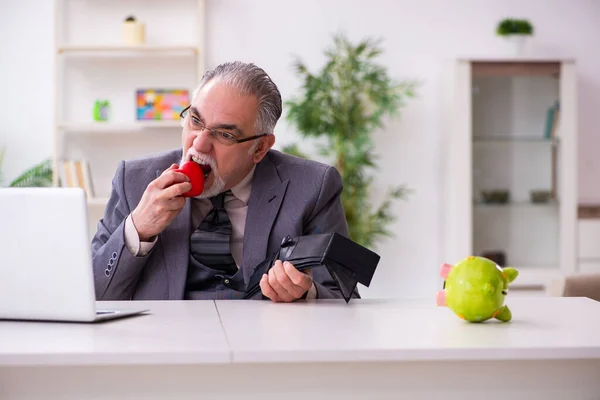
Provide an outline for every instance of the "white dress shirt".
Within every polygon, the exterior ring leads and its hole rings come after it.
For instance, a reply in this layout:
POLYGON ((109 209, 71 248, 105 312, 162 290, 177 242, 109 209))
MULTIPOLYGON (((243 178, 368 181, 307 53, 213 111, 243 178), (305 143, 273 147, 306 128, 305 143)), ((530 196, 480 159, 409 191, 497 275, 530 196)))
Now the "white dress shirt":
MULTIPOLYGON (((232 233, 230 239, 230 246, 232 255, 238 268, 242 265, 243 257, 243 242, 248 203, 250 197, 252 186, 252 180, 255 170, 255 166, 246 177, 236 185, 231 188, 231 192, 226 195, 224 202, 224 206, 232 225, 232 233)), ((138 233, 132 220, 131 215, 126 218, 124 230, 125 234, 125 244, 131 254, 137 257, 141 257, 146 255, 151 251, 157 240, 156 236, 152 242, 146 242, 140 241, 138 233)), ((192 230, 197 228, 211 209, 212 205, 209 199, 201 199, 191 198, 191 208, 192 230)), ((312 299, 316 298, 316 289, 313 283, 307 294, 307 299, 312 299)))

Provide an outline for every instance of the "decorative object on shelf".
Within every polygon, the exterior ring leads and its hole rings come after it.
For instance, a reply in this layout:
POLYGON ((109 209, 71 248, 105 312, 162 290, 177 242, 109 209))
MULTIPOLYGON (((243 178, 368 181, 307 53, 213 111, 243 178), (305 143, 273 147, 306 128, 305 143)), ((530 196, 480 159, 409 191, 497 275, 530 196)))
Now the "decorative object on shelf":
POLYGON ((502 267, 503 267, 507 265, 507 261, 505 252, 497 250, 492 251, 491 249, 490 251, 486 251, 481 253, 481 257, 487 258, 488 259, 494 262, 498 265, 502 267))
MULTIPOLYGON (((344 189, 341 195, 351 239, 364 247, 373 248, 379 239, 393 234, 387 228, 395 219, 390 210, 393 201, 404 197, 409 192, 404 186, 391 187, 379 206, 374 206, 371 197, 374 178, 368 171, 377 168, 372 136, 374 131, 382 127, 386 116, 396 116, 407 99, 414 96, 415 82, 396 82, 388 74, 387 69, 374 60, 383 52, 378 42, 368 38, 355 44, 339 34, 334 36, 332 48, 326 50, 324 64, 321 70, 313 75, 302 61, 296 59, 295 70, 301 81, 300 93, 286 104, 289 110, 287 119, 303 138, 325 139, 327 144, 320 149, 321 155, 329 157, 341 175, 344 189)), ((284 152, 306 158, 297 145, 284 146, 284 152)))
MULTIPOLYGON (((47 159, 31 167, 9 183, 8 187, 47 187, 52 186, 52 177, 53 175, 51 159, 47 159)), ((5 153, 4 147, 0 152, 0 186, 2 183, 2 173, 1 169, 5 153)))
POLYGON ((436 300, 438 306, 446 306, 460 318, 470 322, 482 322, 494 318, 504 322, 512 320, 512 313, 504 303, 505 298, 508 293, 508 284, 516 279, 518 272, 514 267, 502 268, 492 261, 483 257, 469 256, 455 265, 445 264, 441 266, 440 275, 444 280, 443 290, 437 293, 436 300))
POLYGON ((143 121, 152 120, 179 120, 181 111, 188 105, 190 100, 189 95, 189 91, 185 89, 139 89, 136 94, 137 114, 137 120, 143 121))
POLYGON ((125 20, 122 25, 122 38, 124 43, 128 45, 141 45, 145 43, 145 24, 139 22, 132 16, 128 16, 125 20))
POLYGON ((482 191, 481 194, 482 201, 487 204, 507 204, 510 200, 510 192, 507 190, 490 190, 488 191, 482 191))
POLYGON ((544 137, 553 140, 554 145, 552 146, 551 155, 551 198, 556 198, 557 194, 558 168, 558 150, 556 141, 559 137, 560 109, 560 101, 556 100, 553 105, 548 108, 546 117, 544 133, 544 137))
POLYGON ((549 202, 552 198, 552 191, 548 190, 534 190, 530 191, 530 199, 532 203, 539 204, 544 204, 549 202))
POLYGON ((511 55, 518 56, 523 55, 525 51, 526 41, 528 37, 533 35, 534 29, 531 23, 525 19, 518 19, 506 18, 499 22, 496 29, 496 33, 500 36, 506 39, 510 47, 511 55))
POLYGON ((94 104, 93 117, 95 121, 108 121, 110 112, 110 102, 107 100, 96 100, 94 104))
POLYGON ((557 131, 558 129, 558 125, 560 117, 560 105, 559 101, 555 101, 547 110, 544 132, 544 137, 550 139, 550 138, 554 139, 558 137, 557 131))

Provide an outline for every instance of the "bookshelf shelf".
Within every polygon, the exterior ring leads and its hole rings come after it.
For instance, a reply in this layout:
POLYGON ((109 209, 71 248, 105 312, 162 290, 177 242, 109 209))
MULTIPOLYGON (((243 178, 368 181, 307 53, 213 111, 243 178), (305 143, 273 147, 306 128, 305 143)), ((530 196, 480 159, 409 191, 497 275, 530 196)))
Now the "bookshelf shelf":
POLYGON ((473 136, 473 141, 480 143, 493 143, 497 142, 504 143, 531 143, 548 144, 557 145, 561 142, 559 138, 551 138, 531 136, 502 136, 498 135, 496 136, 473 136))
POLYGON ((117 133, 138 131, 148 129, 181 129, 180 121, 160 121, 140 121, 128 123, 110 122, 73 123, 68 122, 60 123, 57 127, 68 133, 117 133))
POLYGON ((554 201, 543 203, 536 203, 524 201, 514 201, 516 202, 502 203, 495 203, 473 202, 474 206, 478 208, 500 209, 521 208, 527 207, 544 208, 557 208, 561 205, 558 202, 554 201))
POLYGON ((132 45, 131 46, 125 45, 63 45, 58 47, 57 48, 57 54, 65 54, 88 53, 96 55, 101 54, 108 54, 106 55, 127 53, 136 54, 146 54, 170 56, 173 53, 186 53, 191 56, 195 56, 200 50, 195 46, 189 45, 132 45))

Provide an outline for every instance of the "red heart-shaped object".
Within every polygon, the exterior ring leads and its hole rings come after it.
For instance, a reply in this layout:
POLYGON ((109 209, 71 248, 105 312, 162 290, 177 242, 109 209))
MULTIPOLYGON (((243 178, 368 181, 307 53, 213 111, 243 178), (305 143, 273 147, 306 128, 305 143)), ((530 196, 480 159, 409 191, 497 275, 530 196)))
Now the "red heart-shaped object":
POLYGON ((189 178, 193 188, 189 191, 183 194, 184 197, 194 197, 199 195, 203 192, 204 186, 204 174, 200 165, 193 161, 186 162, 174 171, 185 174, 189 178))

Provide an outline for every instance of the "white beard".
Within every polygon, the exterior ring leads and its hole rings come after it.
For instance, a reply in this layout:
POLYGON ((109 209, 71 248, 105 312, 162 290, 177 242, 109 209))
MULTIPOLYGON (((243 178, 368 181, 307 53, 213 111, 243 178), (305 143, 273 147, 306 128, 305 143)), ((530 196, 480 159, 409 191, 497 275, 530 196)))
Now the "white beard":
POLYGON ((210 174, 214 174, 214 178, 213 183, 210 187, 205 187, 203 191, 200 195, 194 197, 200 199, 213 197, 217 195, 222 192, 226 184, 226 182, 212 170, 210 174))

